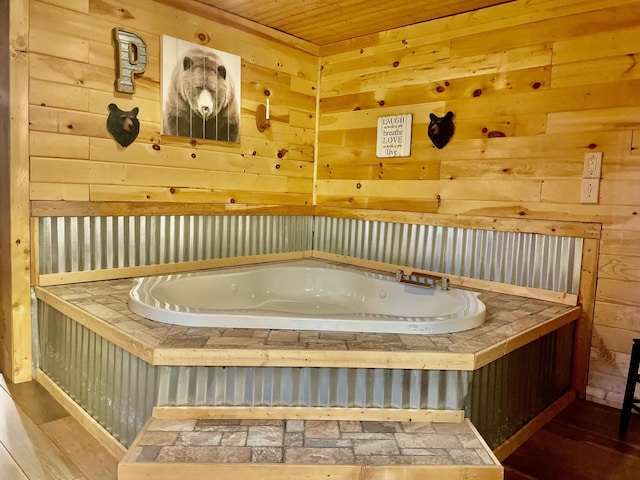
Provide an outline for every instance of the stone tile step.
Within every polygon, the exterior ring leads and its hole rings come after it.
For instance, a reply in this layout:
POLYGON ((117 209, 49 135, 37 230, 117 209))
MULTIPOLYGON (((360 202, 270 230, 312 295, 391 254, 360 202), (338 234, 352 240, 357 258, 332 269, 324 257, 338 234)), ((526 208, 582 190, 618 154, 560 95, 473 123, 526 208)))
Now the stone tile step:
POLYGON ((170 480, 197 480, 214 478, 218 480, 281 480, 294 479, 317 480, 423 480, 460 479, 503 480, 503 468, 472 424, 468 419, 455 423, 347 420, 201 418, 177 419, 151 417, 119 465, 119 480, 137 480, 155 478, 170 480))

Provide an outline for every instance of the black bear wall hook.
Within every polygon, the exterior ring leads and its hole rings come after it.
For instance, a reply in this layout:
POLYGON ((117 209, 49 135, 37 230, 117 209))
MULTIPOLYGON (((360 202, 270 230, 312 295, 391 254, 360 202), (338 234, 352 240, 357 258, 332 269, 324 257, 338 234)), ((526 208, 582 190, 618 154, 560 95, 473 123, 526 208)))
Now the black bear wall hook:
POLYGON ((116 141, 122 146, 125 147, 129 146, 137 138, 140 128, 140 124, 137 115, 139 111, 138 107, 133 108, 131 111, 124 111, 119 109, 116 104, 112 103, 108 105, 110 113, 107 120, 107 128, 116 141))
POLYGON ((432 142, 438 149, 442 149, 450 140, 454 133, 453 112, 449 111, 442 117, 438 117, 432 113, 430 115, 430 123, 428 127, 428 135, 432 142))

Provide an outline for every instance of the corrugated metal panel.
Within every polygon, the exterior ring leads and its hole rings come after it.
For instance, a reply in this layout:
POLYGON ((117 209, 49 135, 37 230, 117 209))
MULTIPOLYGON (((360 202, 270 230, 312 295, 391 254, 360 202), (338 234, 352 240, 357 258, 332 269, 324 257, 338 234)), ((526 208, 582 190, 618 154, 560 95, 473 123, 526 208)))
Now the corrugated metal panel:
POLYGON ((38 302, 40 368, 86 411, 126 446, 130 445, 155 405, 166 406, 206 405, 223 406, 294 406, 317 407, 430 409, 464 409, 491 447, 495 448, 569 389, 574 325, 570 324, 541 338, 474 372, 370 369, 287 367, 201 367, 184 366, 154 367, 112 344, 44 303, 38 302))
POLYGON ((324 217, 317 217, 315 221, 314 250, 405 266, 447 274, 550 290, 578 294, 582 247, 582 238, 551 236, 531 233, 490 231, 464 228, 408 224, 324 217))
POLYGON ((475 371, 466 408, 466 414, 472 421, 491 448, 497 447, 557 399, 570 388, 574 325, 573 323, 546 335, 475 371))
POLYGON ((313 218, 305 216, 110 216, 106 217, 43 217, 39 219, 40 273, 45 274, 63 272, 82 271, 192 261, 241 256, 311 250, 311 234, 313 218))
POLYGON ((205 367, 186 366, 182 367, 160 367, 158 404, 165 406, 198 405, 233 406, 268 406, 367 408, 440 409, 457 410, 464 408, 472 373, 464 371, 440 371, 291 367, 205 367))
POLYGON ((47 305, 39 301, 39 323, 40 368, 100 424, 125 446, 129 446, 151 413, 156 400, 157 382, 157 368, 150 365, 111 343, 47 305))
POLYGON ((582 239, 515 232, 500 232, 471 229, 323 217, 289 216, 143 216, 135 217, 40 217, 40 274, 137 266, 306 250, 315 250, 401 265, 448 274, 577 294, 580 274, 582 239))

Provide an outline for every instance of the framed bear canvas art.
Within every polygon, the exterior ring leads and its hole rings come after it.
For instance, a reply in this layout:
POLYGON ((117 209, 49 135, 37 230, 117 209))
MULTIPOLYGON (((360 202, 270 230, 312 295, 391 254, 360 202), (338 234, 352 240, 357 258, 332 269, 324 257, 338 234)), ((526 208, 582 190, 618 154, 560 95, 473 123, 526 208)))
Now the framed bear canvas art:
POLYGON ((238 56, 171 37, 163 36, 161 61, 162 121, 161 134, 234 143, 240 142, 240 82, 241 60, 238 56))

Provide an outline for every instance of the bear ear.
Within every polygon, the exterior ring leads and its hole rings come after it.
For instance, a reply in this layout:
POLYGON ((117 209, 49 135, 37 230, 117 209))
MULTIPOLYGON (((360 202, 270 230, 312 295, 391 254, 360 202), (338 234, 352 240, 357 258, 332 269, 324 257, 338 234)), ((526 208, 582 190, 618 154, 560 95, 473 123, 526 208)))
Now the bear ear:
POLYGON ((187 56, 188 57, 184 57, 183 62, 183 69, 186 70, 190 69, 191 65, 192 67, 193 62, 191 58, 187 56))
POLYGON ((454 115, 452 111, 448 111, 445 116, 444 118, 448 120, 450 120, 453 116, 454 115))
POLYGON ((220 76, 224 79, 226 79, 227 73, 226 69, 224 65, 219 65, 218 68, 218 72, 220 76))
POLYGON ((438 118, 435 114, 431 113, 430 112, 429 118, 430 116, 430 120, 435 122, 438 118))
POLYGON ((134 117, 136 117, 139 111, 139 108, 138 107, 134 107, 131 111, 131 113, 132 113, 134 117))
POLYGON ((116 104, 112 103, 108 105, 108 107, 111 112, 115 112, 115 111, 119 110, 116 104))

